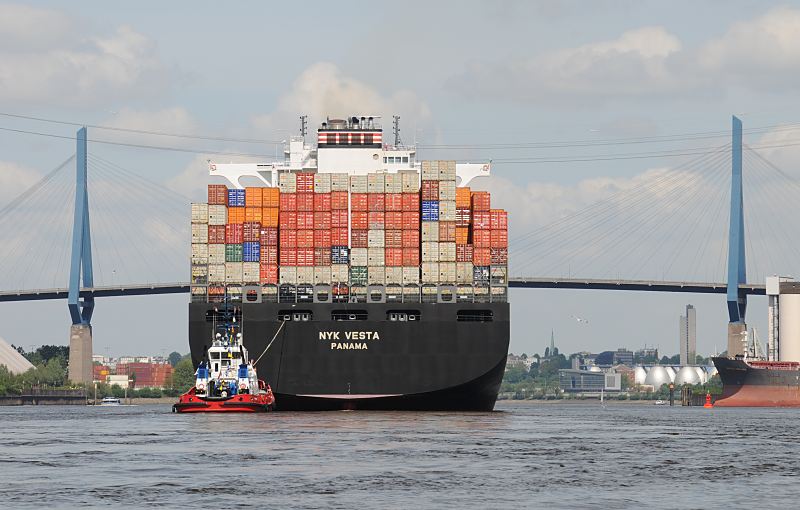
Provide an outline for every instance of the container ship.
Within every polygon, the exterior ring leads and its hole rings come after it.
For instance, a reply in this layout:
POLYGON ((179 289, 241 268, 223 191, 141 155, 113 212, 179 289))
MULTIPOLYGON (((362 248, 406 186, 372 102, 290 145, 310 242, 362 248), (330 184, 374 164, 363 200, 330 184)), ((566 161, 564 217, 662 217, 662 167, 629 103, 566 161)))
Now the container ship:
POLYGON ((208 202, 192 204, 191 301, 189 305, 189 341, 195 367, 204 359, 213 326, 224 306, 236 305, 247 349, 258 359, 257 372, 274 390, 277 410, 445 410, 490 411, 494 407, 505 368, 509 343, 508 264, 508 220, 506 211, 492 208, 489 192, 470 190, 469 181, 490 175, 490 164, 418 160, 414 146, 384 143, 379 117, 353 117, 325 120, 317 130, 317 144, 306 143, 305 120, 300 135, 289 138, 282 161, 262 164, 210 164, 210 175, 224 178, 228 184, 208 184, 208 202), (242 186, 244 180, 258 185, 242 186))

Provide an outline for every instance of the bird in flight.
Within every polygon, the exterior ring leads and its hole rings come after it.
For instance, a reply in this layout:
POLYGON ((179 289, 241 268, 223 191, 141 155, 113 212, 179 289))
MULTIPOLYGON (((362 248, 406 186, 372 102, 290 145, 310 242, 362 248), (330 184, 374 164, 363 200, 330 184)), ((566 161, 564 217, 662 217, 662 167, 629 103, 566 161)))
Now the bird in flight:
POLYGON ((577 321, 575 322, 587 324, 589 323, 588 319, 583 318, 573 315, 569 316, 575 320, 577 321))

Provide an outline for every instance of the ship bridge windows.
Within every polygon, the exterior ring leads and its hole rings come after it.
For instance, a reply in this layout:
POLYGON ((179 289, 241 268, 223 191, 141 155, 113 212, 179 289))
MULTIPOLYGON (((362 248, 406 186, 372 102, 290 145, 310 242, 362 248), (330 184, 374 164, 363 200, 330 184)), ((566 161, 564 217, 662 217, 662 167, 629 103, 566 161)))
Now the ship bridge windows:
POLYGON ((391 310, 387 312, 387 321, 397 322, 416 321, 421 320, 421 312, 418 310, 391 310))
POLYGON ((493 322, 493 311, 491 310, 469 309, 471 310, 458 310, 457 315, 457 321, 476 322, 493 322))
POLYGON ((278 321, 307 322, 313 320, 313 313, 309 310, 280 310, 278 313, 278 321))
POLYGON ((364 321, 368 319, 368 314, 366 310, 333 310, 331 313, 331 320, 336 321, 364 321))

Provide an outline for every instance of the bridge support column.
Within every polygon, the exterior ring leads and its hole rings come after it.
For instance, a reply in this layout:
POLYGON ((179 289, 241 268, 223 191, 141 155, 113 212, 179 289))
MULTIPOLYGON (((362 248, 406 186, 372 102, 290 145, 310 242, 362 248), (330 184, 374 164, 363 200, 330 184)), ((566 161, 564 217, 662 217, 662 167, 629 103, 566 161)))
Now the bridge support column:
POLYGON ((745 321, 747 302, 747 295, 738 285, 746 283, 746 262, 743 196, 742 183, 742 123, 735 115, 732 119, 732 157, 730 219, 728 242, 727 304, 729 313, 728 336, 728 357, 744 354, 744 346, 746 327, 745 321))
POLYGON ((69 358, 69 379, 74 383, 90 384, 93 380, 92 357, 92 329, 90 324, 78 324, 70 326, 70 340, 69 345, 70 349, 69 358))

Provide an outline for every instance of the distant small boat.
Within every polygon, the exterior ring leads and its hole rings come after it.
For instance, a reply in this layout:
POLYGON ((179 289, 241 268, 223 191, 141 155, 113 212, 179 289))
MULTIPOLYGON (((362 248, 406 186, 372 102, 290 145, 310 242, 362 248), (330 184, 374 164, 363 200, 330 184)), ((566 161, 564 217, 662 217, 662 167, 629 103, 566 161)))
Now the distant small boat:
POLYGON ((100 402, 99 406, 120 406, 122 401, 118 398, 114 397, 104 397, 100 402))
POLYGON ((667 402, 659 399, 654 402, 655 405, 667 405, 667 402))

